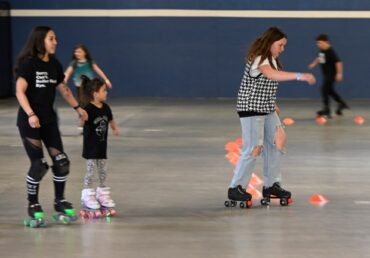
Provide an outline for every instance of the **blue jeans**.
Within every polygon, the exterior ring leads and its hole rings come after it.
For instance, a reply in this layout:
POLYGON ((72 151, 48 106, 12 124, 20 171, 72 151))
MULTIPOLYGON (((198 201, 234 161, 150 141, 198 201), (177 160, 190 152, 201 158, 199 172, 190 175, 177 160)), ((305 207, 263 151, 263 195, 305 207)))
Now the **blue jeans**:
POLYGON ((280 157, 283 152, 275 147, 275 136, 278 128, 282 127, 280 120, 276 112, 274 112, 267 115, 261 116, 244 117, 240 118, 242 131, 243 147, 238 164, 235 169, 233 177, 230 184, 230 187, 235 187, 238 185, 245 186, 249 183, 251 176, 257 157, 251 154, 256 146, 262 146, 262 153, 264 165, 263 167, 264 181, 264 187, 271 187, 276 182, 281 182, 280 161, 280 157))

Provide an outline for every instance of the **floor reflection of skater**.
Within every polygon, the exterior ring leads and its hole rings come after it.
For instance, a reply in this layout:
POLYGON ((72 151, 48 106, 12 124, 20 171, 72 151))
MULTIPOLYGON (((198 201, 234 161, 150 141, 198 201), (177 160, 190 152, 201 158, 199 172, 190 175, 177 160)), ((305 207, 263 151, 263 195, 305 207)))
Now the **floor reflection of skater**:
POLYGON ((336 110, 336 115, 343 115, 342 110, 344 109, 348 109, 349 107, 335 90, 335 81, 340 82, 343 80, 343 63, 340 59, 337 54, 332 47, 327 35, 322 34, 316 37, 316 44, 320 51, 317 58, 307 67, 310 69, 312 69, 320 63, 322 71, 323 76, 323 80, 321 88, 321 91, 323 103, 323 109, 317 112, 318 115, 331 117, 330 102, 330 96, 339 104, 336 110))
POLYGON ((311 84, 315 84, 315 77, 310 73, 289 72, 281 71, 282 67, 278 57, 284 50, 287 40, 287 36, 279 28, 273 27, 267 30, 258 38, 252 44, 246 58, 246 64, 244 73, 238 95, 237 108, 241 123, 242 131, 243 147, 239 161, 234 172, 228 191, 228 198, 233 201, 249 201, 252 197, 244 188, 250 181, 252 170, 255 164, 256 159, 263 151, 264 169, 264 182, 263 193, 264 197, 272 195, 289 198, 291 193, 285 190, 281 186, 280 159, 285 143, 285 133, 276 110, 276 93, 278 81, 287 81, 292 80, 305 81, 311 84))
POLYGON ((114 135, 119 135, 119 129, 115 121, 110 107, 105 102, 107 98, 107 93, 106 84, 101 80, 97 78, 91 80, 86 76, 82 76, 81 90, 83 103, 86 103, 85 108, 90 119, 84 123, 83 134, 83 156, 86 160, 87 170, 84 180, 84 188, 81 194, 81 201, 83 210, 81 215, 90 217, 111 216, 115 214, 115 204, 110 195, 110 188, 106 186, 107 164, 107 148, 108 130, 110 125, 114 135), (98 171, 99 186, 94 190, 92 179, 95 171, 98 171))
POLYGON ((55 191, 55 210, 69 215, 73 213, 73 208, 71 204, 64 199, 65 186, 70 167, 69 159, 64 151, 61 136, 58 128, 56 113, 53 108, 55 98, 56 88, 61 93, 66 102, 74 108, 82 119, 87 119, 87 113, 78 104, 71 91, 63 82, 64 76, 62 67, 59 61, 54 56, 57 44, 55 32, 50 27, 44 26, 40 26, 33 29, 24 47, 17 58, 15 69, 16 83, 16 96, 20 105, 17 120, 17 125, 27 154, 31 162, 27 177, 28 209, 29 216, 33 219, 44 219, 43 211, 38 199, 40 182, 48 170, 49 167, 44 158, 42 143, 44 144, 53 162, 52 168, 55 191))

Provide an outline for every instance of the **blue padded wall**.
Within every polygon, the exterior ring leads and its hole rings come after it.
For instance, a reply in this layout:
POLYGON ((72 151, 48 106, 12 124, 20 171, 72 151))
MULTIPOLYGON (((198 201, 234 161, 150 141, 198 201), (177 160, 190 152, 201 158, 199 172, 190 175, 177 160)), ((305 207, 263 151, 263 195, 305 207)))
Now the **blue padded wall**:
MULTIPOLYGON (((236 96, 244 66, 244 56, 251 41, 270 26, 279 26, 288 34, 289 40, 285 51, 281 57, 285 70, 305 71, 308 64, 316 55, 315 36, 320 33, 327 33, 331 37, 334 47, 345 64, 344 82, 337 86, 340 92, 351 98, 370 98, 370 89, 367 85, 370 63, 370 52, 366 50, 370 42, 370 34, 366 33, 370 25, 370 19, 308 19, 286 18, 221 18, 199 17, 18 17, 12 17, 13 37, 12 35, 13 61, 24 43, 31 28, 37 25, 49 25, 55 29, 59 42, 57 54, 65 67, 69 62, 74 44, 82 42, 88 46, 97 64, 105 71, 112 81, 114 90, 109 94, 115 96, 169 96, 232 97, 236 96)), ((261 1, 239 0, 232 1, 210 0, 199 1, 191 0, 148 0, 144 1, 128 0, 84 1, 61 1, 55 0, 41 1, 12 0, 12 9, 183 9, 240 10, 370 10, 370 3, 362 1, 348 1, 344 0, 328 1, 317 0, 309 1, 283 1, 269 0, 261 1)), ((299 82, 281 82, 279 89, 279 97, 319 98, 319 84, 313 87, 299 82)), ((314 72, 320 81, 320 71, 318 67, 314 72)))

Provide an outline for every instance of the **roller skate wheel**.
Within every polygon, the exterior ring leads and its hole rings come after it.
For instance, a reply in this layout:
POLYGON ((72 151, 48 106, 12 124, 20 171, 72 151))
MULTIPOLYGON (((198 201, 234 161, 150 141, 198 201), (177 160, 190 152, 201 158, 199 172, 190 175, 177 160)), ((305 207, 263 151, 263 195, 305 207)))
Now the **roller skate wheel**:
POLYGON ((52 221, 55 222, 59 220, 58 216, 59 218, 58 214, 54 214, 52 217, 52 221))
POLYGON ((224 203, 225 207, 230 207, 230 202, 229 201, 225 201, 224 203))
POLYGON ((235 201, 231 201, 231 207, 235 207, 237 204, 237 202, 235 201))
POLYGON ((24 219, 23 222, 24 227, 25 226, 29 226, 29 224, 30 220, 28 219, 24 219))
POLYGON ((96 211, 95 216, 95 218, 99 218, 103 216, 102 215, 101 211, 96 211))
POLYGON ((89 211, 87 214, 87 216, 89 219, 93 219, 94 217, 94 213, 89 211))
POLYGON ((269 202, 266 198, 263 198, 263 200, 262 198, 260 202, 262 203, 260 204, 266 206, 269 205, 269 202))
POLYGON ((86 216, 86 212, 83 210, 82 209, 79 213, 80 216, 84 218, 86 216))
POLYGON ((288 203, 292 203, 293 201, 293 199, 292 198, 288 198, 288 203))
POLYGON ((71 219, 67 216, 61 215, 60 214, 59 219, 63 224, 69 224, 70 220, 71 219))
POLYGON ((116 215, 116 210, 112 209, 111 211, 110 209, 110 216, 112 217, 116 215))
POLYGON ((250 200, 246 202, 246 208, 248 208, 252 207, 252 201, 250 200))
POLYGON ((288 200, 284 198, 282 199, 280 199, 280 205, 283 206, 287 206, 288 204, 288 200))
POLYGON ((38 221, 34 220, 31 220, 29 224, 29 227, 34 228, 38 227, 38 221))
POLYGON ((241 207, 239 208, 243 208, 241 209, 245 208, 245 206, 244 202, 240 202, 239 206, 241 207))

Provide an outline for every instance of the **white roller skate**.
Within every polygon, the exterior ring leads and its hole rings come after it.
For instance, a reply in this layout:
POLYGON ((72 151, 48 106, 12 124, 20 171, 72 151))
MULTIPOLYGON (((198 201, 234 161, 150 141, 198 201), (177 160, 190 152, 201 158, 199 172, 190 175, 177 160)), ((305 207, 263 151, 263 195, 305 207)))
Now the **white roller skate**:
POLYGON ((98 187, 96 191, 96 198, 100 204, 101 205, 101 209, 103 216, 108 217, 110 217, 115 216, 116 212, 114 208, 115 206, 115 204, 110 195, 110 188, 108 187, 98 187))
POLYGON ((102 217, 102 214, 100 210, 101 207, 99 203, 96 198, 96 194, 95 190, 91 188, 86 188, 88 189, 83 189, 81 195, 81 204, 82 210, 80 211, 80 215, 82 218, 86 218, 86 217, 90 219, 102 217))

